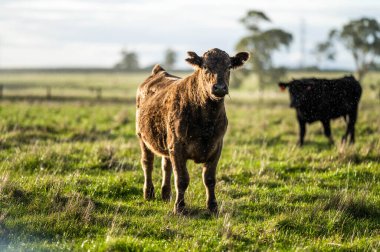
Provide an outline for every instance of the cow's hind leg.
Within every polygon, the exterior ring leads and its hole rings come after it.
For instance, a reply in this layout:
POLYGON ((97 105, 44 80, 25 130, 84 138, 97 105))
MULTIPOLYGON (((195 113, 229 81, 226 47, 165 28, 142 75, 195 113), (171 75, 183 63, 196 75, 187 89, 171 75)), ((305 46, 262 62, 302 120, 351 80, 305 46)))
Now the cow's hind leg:
POLYGON ((169 201, 171 196, 171 181, 172 167, 170 159, 166 157, 163 157, 162 160, 162 180, 161 195, 163 200, 165 201, 169 201))
POLYGON ((355 126, 357 118, 357 109, 358 111, 357 107, 349 116, 349 122, 348 126, 350 134, 350 144, 356 143, 355 142, 355 126))
POLYGON ((347 138, 350 134, 350 144, 353 144, 355 141, 355 125, 357 118, 357 109, 356 109, 348 115, 349 120, 348 118, 347 128, 345 133, 342 138, 342 143, 345 143, 347 140, 347 138))
POLYGON ((334 144, 334 141, 331 134, 330 120, 326 119, 328 120, 323 120, 322 123, 324 128, 324 132, 325 136, 329 139, 329 144, 334 144))
POLYGON ((207 200, 206 199, 207 206, 210 212, 215 213, 217 213, 218 207, 215 195, 216 175, 216 170, 217 166, 220 156, 222 148, 222 143, 220 143, 218 150, 215 154, 210 160, 210 161, 206 162, 203 168, 203 182, 205 186, 206 190, 207 200))
POLYGON ((144 197, 147 201, 148 200, 154 199, 155 196, 153 183, 152 180, 153 163, 154 159, 154 155, 152 151, 148 149, 144 142, 140 139, 140 145, 142 154, 141 157, 141 162, 142 168, 144 172, 144 189, 143 187, 144 193, 144 197))

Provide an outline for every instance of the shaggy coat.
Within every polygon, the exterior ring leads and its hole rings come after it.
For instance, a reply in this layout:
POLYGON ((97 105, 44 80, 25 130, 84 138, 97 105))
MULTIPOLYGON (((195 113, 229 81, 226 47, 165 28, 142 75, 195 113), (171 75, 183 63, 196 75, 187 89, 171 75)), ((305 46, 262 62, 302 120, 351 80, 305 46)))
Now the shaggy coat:
POLYGON ((186 60, 195 67, 195 71, 190 75, 182 79, 168 73, 158 65, 154 67, 151 75, 139 87, 137 93, 136 129, 140 142, 142 154, 141 161, 145 179, 144 188, 144 198, 149 199, 154 198, 154 187, 152 181, 152 174, 154 154, 162 157, 162 171, 163 175, 161 196, 163 200, 170 200, 171 191, 170 178, 173 169, 175 179, 176 197, 174 213, 183 213, 185 205, 184 195, 189 183, 189 175, 185 163, 189 159, 197 163, 203 163, 203 179, 207 194, 207 205, 210 211, 217 212, 217 204, 214 193, 216 168, 222 149, 223 139, 228 123, 225 111, 224 96, 228 94, 229 76, 230 69, 241 66, 249 57, 248 53, 239 53, 233 57, 229 57, 227 53, 218 49, 213 49, 208 51, 201 57, 193 52, 188 52, 190 57, 186 60))
POLYGON ((303 146, 306 129, 306 123, 311 123, 317 121, 321 121, 323 125, 325 135, 332 145, 333 139, 331 135, 330 120, 335 118, 342 117, 348 122, 346 132, 341 140, 345 142, 350 134, 350 143, 354 143, 355 139, 355 124, 357 119, 358 107, 362 91, 360 83, 352 76, 347 76, 339 79, 319 79, 315 78, 294 80, 288 83, 279 82, 279 86, 283 89, 288 87, 291 101, 290 106, 296 109, 300 129, 299 144, 303 146))

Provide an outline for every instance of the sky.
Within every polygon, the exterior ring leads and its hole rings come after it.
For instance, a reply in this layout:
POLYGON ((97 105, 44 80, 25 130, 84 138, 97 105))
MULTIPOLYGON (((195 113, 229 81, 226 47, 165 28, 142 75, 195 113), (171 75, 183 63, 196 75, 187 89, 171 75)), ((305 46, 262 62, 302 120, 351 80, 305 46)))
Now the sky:
MULTIPOLYGON (((302 61, 306 65, 316 65, 316 60, 312 52, 316 43, 325 40, 329 29, 338 28, 350 20, 365 16, 380 19, 380 0, 316 0, 312 1, 300 0, 231 0, 214 0, 210 1, 202 0, 183 1, 179 0, 103 0, 0 0, 0 68, 44 67, 112 67, 120 58, 120 53, 123 48, 138 53, 141 66, 163 62, 164 52, 168 47, 174 49, 178 55, 177 68, 186 68, 185 58, 187 51, 194 51, 200 54, 212 48, 220 48, 231 55, 235 53, 235 45, 247 32, 239 20, 251 9, 263 11, 271 18, 272 22, 263 28, 280 28, 292 33, 294 39, 291 47, 276 54, 274 58, 275 64, 291 67, 298 67, 302 61), (303 57, 301 51, 301 35, 302 26, 304 31, 305 53, 303 57)), ((354 64, 351 55, 342 48, 338 48, 338 56, 336 62, 322 62, 321 68, 341 68, 354 69, 354 64)))

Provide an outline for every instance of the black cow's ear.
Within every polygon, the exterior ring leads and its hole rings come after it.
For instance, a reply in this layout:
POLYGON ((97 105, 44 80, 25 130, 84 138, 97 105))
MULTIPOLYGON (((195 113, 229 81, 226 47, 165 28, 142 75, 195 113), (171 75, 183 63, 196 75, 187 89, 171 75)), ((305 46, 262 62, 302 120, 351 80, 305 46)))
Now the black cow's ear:
POLYGON ((198 56, 195 52, 190 51, 186 53, 189 55, 189 56, 190 57, 185 59, 185 60, 192 65, 197 67, 201 67, 203 62, 203 61, 202 57, 198 56))
POLYGON ((234 57, 230 57, 231 64, 231 68, 234 69, 240 67, 249 59, 250 55, 248 52, 238 52, 234 57))
POLYGON ((282 92, 283 91, 290 85, 288 83, 280 82, 278 84, 282 92))

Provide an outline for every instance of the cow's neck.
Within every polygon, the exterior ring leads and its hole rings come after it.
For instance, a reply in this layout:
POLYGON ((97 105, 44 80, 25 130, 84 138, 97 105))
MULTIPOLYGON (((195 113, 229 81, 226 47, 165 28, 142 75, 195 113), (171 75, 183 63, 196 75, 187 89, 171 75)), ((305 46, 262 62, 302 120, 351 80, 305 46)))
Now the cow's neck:
POLYGON ((182 88, 181 92, 181 96, 183 96, 181 100, 181 107, 185 108, 186 106, 186 111, 190 112, 194 118, 203 118, 208 120, 206 121, 216 121, 220 118, 225 116, 224 99, 215 100, 211 99, 204 87, 205 87, 201 75, 196 71, 182 82, 184 86, 182 88))
POLYGON ((188 76, 184 82, 186 91, 187 92, 185 92, 189 102, 190 102, 196 106, 205 107, 209 107, 214 109, 220 107, 224 107, 224 99, 221 99, 215 100, 210 97, 209 94, 205 88, 207 86, 202 77, 199 70, 196 70, 192 75, 188 76))

